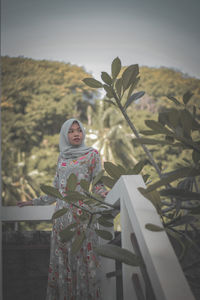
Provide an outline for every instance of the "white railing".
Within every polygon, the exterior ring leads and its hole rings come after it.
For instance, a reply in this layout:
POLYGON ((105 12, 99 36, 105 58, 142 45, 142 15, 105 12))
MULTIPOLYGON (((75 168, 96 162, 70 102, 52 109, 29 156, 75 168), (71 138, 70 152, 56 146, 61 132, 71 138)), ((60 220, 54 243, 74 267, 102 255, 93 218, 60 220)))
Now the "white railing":
MULTIPOLYGON (((195 300, 172 247, 167 235, 165 231, 157 232, 150 231, 145 228, 145 224, 152 223, 162 227, 160 219, 153 205, 138 191, 138 187, 146 187, 140 174, 121 177, 106 197, 106 201, 112 204, 120 204, 122 247, 134 252, 132 243, 130 237, 133 232, 144 261, 152 289, 156 300, 195 300)), ((25 207, 21 208, 15 207, 2 207, 2 221, 49 220, 53 214, 54 206, 41 206, 39 207, 25 207)), ((138 291, 134 286, 132 277, 133 273, 137 274, 143 295, 146 295, 146 290, 147 286, 141 271, 138 267, 133 267, 123 264, 122 270, 123 278, 123 288, 124 300, 138 300, 138 291)), ((102 264, 103 274, 103 299, 107 299, 112 300, 116 299, 115 278, 106 278, 105 274, 114 271, 114 261, 107 259, 103 259, 102 264)))

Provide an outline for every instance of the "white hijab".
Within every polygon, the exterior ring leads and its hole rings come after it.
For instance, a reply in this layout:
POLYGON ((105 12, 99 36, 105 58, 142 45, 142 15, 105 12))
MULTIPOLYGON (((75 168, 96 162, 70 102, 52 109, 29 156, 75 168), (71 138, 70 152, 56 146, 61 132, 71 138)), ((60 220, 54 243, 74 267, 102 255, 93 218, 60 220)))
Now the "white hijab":
POLYGON ((60 139, 59 143, 60 155, 62 158, 69 159, 71 158, 72 159, 79 157, 93 150, 93 149, 94 148, 85 146, 84 142, 85 138, 85 132, 84 128, 82 124, 79 120, 73 118, 68 120, 62 125, 60 133, 60 139), (75 146, 71 145, 68 139, 68 133, 70 128, 74 122, 77 122, 79 125, 83 133, 83 139, 81 145, 77 146, 75 146))

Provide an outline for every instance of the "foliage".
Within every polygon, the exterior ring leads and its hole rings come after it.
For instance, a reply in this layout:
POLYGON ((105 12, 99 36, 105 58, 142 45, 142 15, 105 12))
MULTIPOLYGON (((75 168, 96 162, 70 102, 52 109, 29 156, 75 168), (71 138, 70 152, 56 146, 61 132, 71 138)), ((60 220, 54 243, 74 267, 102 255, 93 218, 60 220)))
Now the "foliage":
MULTIPOLYGON (((146 189, 140 188, 140 192, 148 199, 152 202, 160 216, 164 226, 168 234, 175 236, 183 249, 184 254, 187 243, 199 253, 200 251, 200 246, 198 242, 199 230, 199 211, 200 206, 199 201, 200 196, 199 189, 200 161, 200 138, 199 134, 200 130, 199 114, 196 99, 192 102, 193 93, 186 91, 181 100, 173 95, 168 95, 168 99, 174 104, 171 106, 162 107, 158 114, 158 120, 144 120, 148 129, 144 130, 139 133, 128 115, 128 108, 136 101, 144 95, 143 91, 135 91, 139 81, 139 67, 135 64, 122 69, 120 60, 117 58, 113 60, 111 67, 111 75, 103 73, 102 79, 103 81, 102 86, 106 92, 106 96, 105 100, 121 111, 124 118, 135 136, 134 143, 138 143, 143 149, 148 160, 156 171, 158 179, 154 182, 148 185, 146 189), (169 172, 163 172, 162 168, 162 160, 158 163, 154 160, 153 155, 145 145, 168 146, 172 149, 178 149, 179 153, 187 150, 190 156, 184 158, 184 160, 169 172), (192 239, 188 231, 189 228, 192 233, 192 239), (164 186, 163 190, 159 189, 164 186)), ((126 174, 126 171, 112 164, 112 168, 107 168, 107 172, 110 176, 103 181, 111 188, 116 181, 122 174, 126 174)), ((147 229, 155 231, 162 230, 153 224, 146 224, 147 229)), ((199 86, 196 86, 195 92, 199 92, 199 86)), ((97 86, 94 79, 93 84, 97 86)))
POLYGON ((2 174, 3 200, 5 205, 14 205, 18 200, 25 201, 36 197, 38 189, 38 183, 41 179, 46 182, 52 180, 57 158, 58 133, 63 122, 68 118, 72 117, 77 117, 83 120, 87 119, 86 113, 88 104, 97 96, 97 92, 90 88, 86 87, 81 80, 87 73, 80 67, 65 63, 45 61, 46 60, 38 61, 21 57, 11 58, 6 56, 2 58, 2 100, 1 104, 2 116, 2 174))
MULTIPOLYGON (((93 193, 93 187, 103 178, 103 173, 102 171, 94 178, 92 184, 82 179, 79 185, 83 188, 84 192, 80 193, 76 191, 77 182, 77 178, 75 174, 70 175, 67 181, 67 196, 63 197, 56 188, 50 186, 42 185, 41 186, 42 191, 51 196, 61 199, 74 208, 77 215, 77 221, 69 225, 59 233, 62 243, 72 242, 72 254, 76 254, 81 248, 87 235, 87 231, 90 229, 94 230, 99 237, 105 240, 112 240, 113 238, 112 233, 105 229, 100 229, 103 227, 107 228, 113 227, 113 220, 118 209, 119 208, 108 203, 99 195, 93 193), (95 227, 93 225, 95 221, 95 227)), ((97 253, 106 257, 116 259, 127 264, 137 266, 140 264, 140 260, 136 255, 129 251, 113 245, 106 245, 93 248, 97 253)), ((68 212, 68 208, 64 207, 53 214, 52 219, 54 220, 62 216, 68 212)))

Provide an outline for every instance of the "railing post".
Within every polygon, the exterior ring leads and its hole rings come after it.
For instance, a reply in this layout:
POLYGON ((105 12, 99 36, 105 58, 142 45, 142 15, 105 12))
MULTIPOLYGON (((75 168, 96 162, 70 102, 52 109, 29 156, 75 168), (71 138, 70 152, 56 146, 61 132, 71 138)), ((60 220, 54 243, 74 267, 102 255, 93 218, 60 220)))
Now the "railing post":
MULTIPOLYGON (((139 267, 135 267, 124 264, 122 264, 123 283, 123 287, 124 299, 122 300, 137 300, 137 294, 134 287, 132 279, 133 274, 135 274, 135 273, 139 276, 139 280, 142 286, 143 293, 145 294, 144 290, 144 286, 139 267)), ((125 199, 121 198, 121 203, 120 205, 121 209, 120 213, 121 227, 122 247, 131 251, 134 252, 132 245, 131 239, 130 238, 131 234, 133 231, 132 225, 130 221, 129 217, 125 203, 125 199)))

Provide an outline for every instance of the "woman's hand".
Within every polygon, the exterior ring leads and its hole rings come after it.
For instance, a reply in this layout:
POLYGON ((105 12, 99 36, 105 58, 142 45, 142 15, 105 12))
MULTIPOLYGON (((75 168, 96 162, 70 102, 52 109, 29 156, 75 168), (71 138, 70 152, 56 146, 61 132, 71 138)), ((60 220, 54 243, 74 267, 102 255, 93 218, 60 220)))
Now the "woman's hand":
POLYGON ((25 201, 19 202, 17 204, 18 207, 28 206, 32 206, 33 205, 33 201, 31 200, 29 201, 27 201, 23 202, 25 201))

